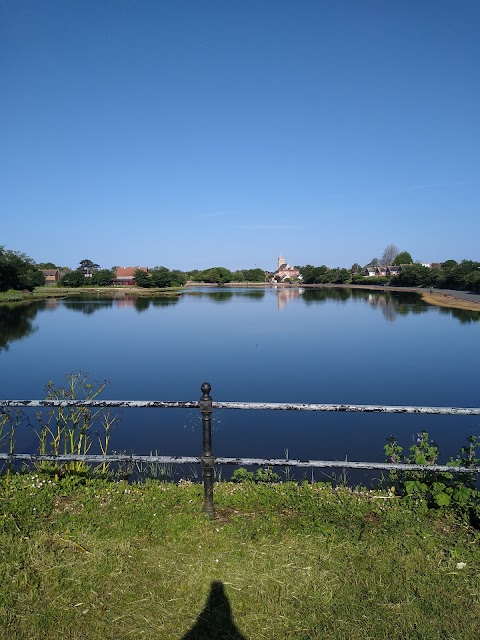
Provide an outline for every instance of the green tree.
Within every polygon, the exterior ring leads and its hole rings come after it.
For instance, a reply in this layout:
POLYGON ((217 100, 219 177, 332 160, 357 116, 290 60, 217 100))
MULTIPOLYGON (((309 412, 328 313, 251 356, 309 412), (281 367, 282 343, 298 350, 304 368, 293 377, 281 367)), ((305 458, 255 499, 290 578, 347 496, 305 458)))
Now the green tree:
POLYGON ((244 280, 248 282, 265 282, 265 271, 260 268, 253 269, 248 269, 243 271, 244 280))
POLYGON ((187 279, 187 275, 186 273, 179 270, 171 270, 172 282, 171 286, 178 286, 178 287, 182 286, 186 283, 187 279))
POLYGON ((473 271, 467 275, 465 279, 466 287, 468 289, 475 292, 480 292, 480 267, 475 271, 473 271))
POLYGON ((31 291, 37 286, 42 286, 45 282, 44 275, 31 258, 25 254, 17 251, 7 250, 3 247, 0 247, 0 290, 4 291, 10 289, 21 290, 25 289, 31 291))
POLYGON ((232 277, 231 271, 223 267, 213 267, 202 272, 200 280, 209 283, 224 284, 231 281, 232 277))
POLYGON ((417 286, 431 286, 432 269, 414 263, 403 269, 392 281, 396 286, 408 286, 412 287, 417 286))
POLYGON ((317 284, 322 283, 325 275, 329 270, 327 266, 323 265, 316 267, 311 265, 307 265, 300 268, 300 272, 303 277, 304 284, 317 284))
POLYGON ((232 273, 231 282, 243 282, 247 280, 244 271, 240 270, 238 270, 232 273))
POLYGON ((111 286, 114 278, 114 272, 108 269, 101 269, 96 271, 92 274, 91 283, 92 285, 101 286, 111 286))
POLYGON ((151 277, 148 273, 140 269, 136 269, 134 273, 134 277, 136 286, 144 288, 149 288, 153 286, 152 282, 151 277))
POLYGON ((446 261, 441 264, 441 268, 444 270, 450 270, 452 269, 458 265, 457 261, 456 261, 452 259, 446 261))
POLYGON ((162 266, 163 267, 158 267, 152 270, 151 275, 152 286, 160 288, 166 288, 172 286, 172 275, 169 269, 162 266))
POLYGON ((81 287, 87 285, 86 280, 83 271, 78 270, 71 271, 65 274, 61 279, 58 284, 58 286, 63 287, 81 287))
POLYGON ((391 264, 395 266, 396 266, 404 264, 412 264, 413 260, 411 255, 408 251, 404 251, 400 253, 399 253, 391 264))
POLYGON ((97 264, 88 259, 85 259, 80 261, 78 269, 83 271, 84 275, 88 276, 92 274, 94 272, 100 269, 100 266, 97 264))

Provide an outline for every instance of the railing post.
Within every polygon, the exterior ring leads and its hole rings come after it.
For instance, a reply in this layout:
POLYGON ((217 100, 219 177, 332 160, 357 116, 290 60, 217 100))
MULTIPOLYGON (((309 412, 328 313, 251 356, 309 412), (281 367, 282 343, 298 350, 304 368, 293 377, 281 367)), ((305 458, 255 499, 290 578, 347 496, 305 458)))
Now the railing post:
POLYGON ((215 519, 215 511, 213 499, 213 483, 214 459, 212 451, 211 434, 211 425, 212 399, 210 395, 211 387, 209 383, 205 382, 200 386, 203 394, 199 402, 200 411, 202 415, 203 431, 203 450, 201 460, 203 473, 204 491, 204 502, 203 511, 210 519, 215 519))

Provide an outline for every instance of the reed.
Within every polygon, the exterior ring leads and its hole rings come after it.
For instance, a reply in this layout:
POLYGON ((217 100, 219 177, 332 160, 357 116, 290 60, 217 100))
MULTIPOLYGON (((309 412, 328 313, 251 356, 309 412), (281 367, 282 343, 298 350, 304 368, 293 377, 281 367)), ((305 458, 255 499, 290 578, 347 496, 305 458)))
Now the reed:
MULTIPOLYGON (((35 413, 39 426, 35 430, 38 440, 40 455, 59 455, 63 454, 86 455, 90 450, 94 441, 93 435, 95 432, 102 455, 107 456, 112 431, 119 418, 118 414, 112 412, 108 409, 97 409, 93 410, 89 407, 77 406, 56 406, 49 409, 45 414, 41 412, 35 413)), ((82 372, 66 374, 66 386, 56 386, 52 380, 46 384, 47 400, 95 400, 107 386, 108 381, 90 383, 86 373, 82 372)), ((54 464, 55 478, 62 472, 69 471, 80 473, 88 471, 90 467, 81 461, 73 461, 62 465, 54 464)), ((106 473, 108 465, 105 461, 101 466, 102 473, 106 473)), ((44 469, 49 463, 42 463, 44 469)))

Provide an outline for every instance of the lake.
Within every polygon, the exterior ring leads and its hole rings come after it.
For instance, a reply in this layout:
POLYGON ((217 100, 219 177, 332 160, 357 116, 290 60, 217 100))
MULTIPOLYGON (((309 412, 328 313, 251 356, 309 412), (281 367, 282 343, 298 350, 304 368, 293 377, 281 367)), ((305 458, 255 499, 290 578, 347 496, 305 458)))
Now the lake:
MULTIPOLYGON (((44 301, 24 306, 0 306, 0 396, 6 399, 42 399, 49 379, 61 386, 68 372, 87 371, 90 380, 109 380, 103 399, 158 400, 199 400, 201 382, 210 381, 213 400, 477 407, 480 403, 480 313, 428 306, 415 294, 353 289, 227 288, 188 289, 179 298, 87 297, 44 301)), ((444 452, 443 460, 457 453, 468 434, 480 435, 479 417, 415 416, 374 414, 273 412, 222 410, 213 412, 213 449, 216 456, 285 457, 296 458, 382 461, 384 440, 393 433, 406 448, 412 443, 418 431, 426 430, 444 452)), ((123 409, 109 449, 139 454, 198 455, 201 450, 201 421, 197 410, 123 409)), ((25 427, 17 439, 17 451, 35 450, 36 439, 33 429, 25 427)))

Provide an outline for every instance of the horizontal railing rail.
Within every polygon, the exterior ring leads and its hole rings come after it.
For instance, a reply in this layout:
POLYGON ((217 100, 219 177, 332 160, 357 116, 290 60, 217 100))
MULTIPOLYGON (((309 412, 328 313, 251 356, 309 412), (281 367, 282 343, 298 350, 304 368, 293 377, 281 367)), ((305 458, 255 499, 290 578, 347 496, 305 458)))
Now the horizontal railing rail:
MULTIPOLYGON (((443 472, 466 473, 473 474, 480 473, 480 467, 468 467, 441 465, 428 465, 382 462, 358 462, 345 460, 341 461, 303 460, 295 459, 223 457, 215 456, 214 460, 216 464, 238 466, 242 465, 249 466, 262 466, 271 467, 275 466, 307 468, 346 468, 364 470, 413 470, 443 472)), ((171 464, 201 464, 201 456, 169 456, 114 454, 103 455, 97 454, 65 454, 56 455, 21 453, 10 454, 6 453, 0 453, 0 460, 8 461, 13 459, 26 462, 80 462, 101 464, 105 462, 171 464)))
MULTIPOLYGON (((290 403, 274 403, 219 401, 212 401, 212 409, 261 410, 308 411, 331 412, 423 414, 440 415, 451 415, 480 416, 480 408, 405 406, 338 404, 290 403)), ((106 408, 166 408, 197 409, 201 406, 199 401, 145 401, 123 400, 1 400, 0 407, 18 408, 23 407, 65 407, 72 406, 106 408)))
POLYGON ((78 454, 55 455, 22 453, 0 453, 0 460, 31 462, 79 462, 103 464, 114 462, 120 463, 171 464, 201 464, 203 472, 204 494, 204 512, 213 518, 215 513, 213 498, 213 480, 215 463, 220 465, 315 468, 331 468, 367 470, 384 470, 446 472, 454 474, 480 474, 480 467, 470 466, 429 465, 383 462, 370 462, 342 460, 309 460, 265 458, 214 457, 212 451, 211 416, 213 409, 306 411, 337 412, 473 416, 480 416, 480 408, 367 405, 341 404, 236 402, 213 401, 210 395, 211 387, 209 383, 202 383, 203 395, 199 401, 156 401, 108 400, 0 400, 0 411, 10 408, 74 407, 111 408, 162 408, 199 409, 202 415, 203 429, 203 451, 201 457, 115 454, 102 455, 78 454))

